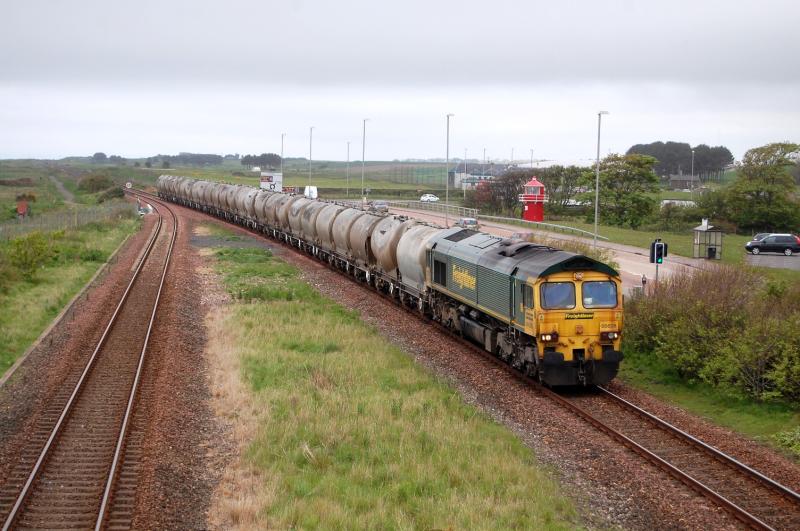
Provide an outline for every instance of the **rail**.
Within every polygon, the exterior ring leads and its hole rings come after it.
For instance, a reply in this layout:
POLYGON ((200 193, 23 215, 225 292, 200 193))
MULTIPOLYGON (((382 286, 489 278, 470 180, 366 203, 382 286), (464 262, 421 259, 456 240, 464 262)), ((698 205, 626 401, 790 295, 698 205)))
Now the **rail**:
MULTIPOLYGON (((639 455, 688 487, 714 501, 746 525, 759 529, 772 529, 769 524, 723 495, 676 466, 635 440, 614 428, 581 406, 543 386, 534 379, 520 372, 483 349, 458 336, 451 330, 421 315, 418 311, 401 304, 401 308, 420 317, 426 322, 433 324, 467 348, 489 360, 519 379, 532 385, 541 393, 575 414, 616 441, 639 455)), ((756 479, 790 501, 797 501, 799 495, 789 489, 712 448, 698 439, 685 434, 691 440, 696 442, 698 447, 713 454, 715 458, 733 464, 733 469, 756 479)), ((645 413, 648 420, 658 425, 667 425, 667 423, 631 404, 637 410, 645 413)), ((379 296, 398 302, 391 295, 377 292, 379 296)), ((359 283, 364 290, 370 289, 359 283)), ((672 430, 683 433, 672 426, 672 430)))
MULTIPOLYGON (((164 216, 160 213, 156 228, 147 243, 144 251, 118 303, 70 395, 35 462, 2 527, 3 531, 10 530, 20 515, 37 479, 40 475, 56 445, 63 428, 68 421, 98 359, 102 348, 106 343, 129 296, 162 231, 164 216)), ((147 329, 145 341, 138 362, 136 375, 130 391, 113 462, 110 468, 110 474, 114 474, 121 449, 121 443, 128 425, 144 361, 144 358, 163 286, 164 277, 168 268, 177 230, 177 219, 172 211, 165 204, 165 208, 172 214, 174 223, 171 239, 151 317, 147 329)), ((100 510, 95 529, 99 529, 102 525, 109 490, 113 477, 109 475, 109 480, 102 501, 103 509, 100 510)))
MULTIPOLYGON (((477 219, 496 221, 508 224, 518 225, 535 229, 556 232, 570 233, 594 239, 595 233, 572 227, 544 222, 538 222, 506 217, 477 214, 477 219)), ((600 235, 596 235, 599 240, 609 241, 609 238, 600 235)))

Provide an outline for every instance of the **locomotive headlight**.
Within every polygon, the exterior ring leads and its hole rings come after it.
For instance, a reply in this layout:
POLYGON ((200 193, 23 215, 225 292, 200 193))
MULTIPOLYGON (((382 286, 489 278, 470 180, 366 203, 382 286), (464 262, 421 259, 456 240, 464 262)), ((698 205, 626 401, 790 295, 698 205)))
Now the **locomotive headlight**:
POLYGON ((618 332, 604 332, 602 333, 601 334, 601 340, 614 340, 620 337, 618 332))
POLYGON ((540 337, 541 341, 546 342, 557 341, 558 337, 558 333, 550 333, 546 334, 541 334, 540 337))

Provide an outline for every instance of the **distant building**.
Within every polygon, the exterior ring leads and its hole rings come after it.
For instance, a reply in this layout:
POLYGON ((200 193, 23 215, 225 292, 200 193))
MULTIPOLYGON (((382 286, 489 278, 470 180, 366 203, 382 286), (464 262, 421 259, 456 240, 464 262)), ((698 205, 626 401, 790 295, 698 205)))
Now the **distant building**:
POLYGON ((698 175, 673 174, 669 176, 669 187, 674 190, 689 189, 695 189, 702 185, 698 175))

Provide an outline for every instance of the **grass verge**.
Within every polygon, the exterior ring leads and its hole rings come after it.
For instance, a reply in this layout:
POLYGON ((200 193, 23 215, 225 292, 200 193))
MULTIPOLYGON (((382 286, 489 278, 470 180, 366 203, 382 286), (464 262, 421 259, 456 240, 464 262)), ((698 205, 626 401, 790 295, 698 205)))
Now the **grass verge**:
POLYGON ((719 425, 724 426, 760 442, 779 448, 795 458, 800 459, 800 411, 796 406, 782 402, 760 402, 744 397, 723 392, 703 383, 690 383, 682 379, 675 369, 669 364, 655 357, 626 351, 626 358, 620 369, 620 379, 629 384, 719 425))
MULTIPOLYGON (((4 290, 0 292, 0 338, 0 374, 4 373, 41 333, 66 304, 83 286, 124 239, 139 227, 139 220, 128 219, 100 224, 95 223, 51 237, 56 257, 44 264, 30 281, 18 276, 3 286, 4 290)), ((6 252, 9 243, 2 243, 0 247, 0 253, 6 252)))
POLYGON ((218 269, 229 292, 238 299, 224 327, 229 338, 235 338, 243 378, 260 413, 258 432, 248 451, 247 460, 260 471, 264 481, 257 527, 292 528, 537 528, 574 528, 576 512, 551 478, 539 468, 533 455, 513 434, 461 400, 457 392, 438 381, 351 312, 319 294, 300 278, 297 270, 261 249, 223 249, 216 251, 218 269))

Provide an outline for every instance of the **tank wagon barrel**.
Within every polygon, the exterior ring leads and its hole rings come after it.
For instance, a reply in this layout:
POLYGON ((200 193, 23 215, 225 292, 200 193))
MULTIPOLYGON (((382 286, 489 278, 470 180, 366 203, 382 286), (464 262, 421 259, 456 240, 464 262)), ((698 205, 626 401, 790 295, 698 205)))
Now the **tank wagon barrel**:
POLYGON ((377 214, 329 202, 245 186, 197 180, 182 176, 162 175, 156 181, 158 196, 258 230, 308 253, 445 326, 485 348, 514 367, 550 385, 606 384, 616 376, 622 358, 621 343, 623 324, 621 282, 617 271, 591 258, 519 240, 506 239, 467 229, 445 228, 390 214, 377 214))

